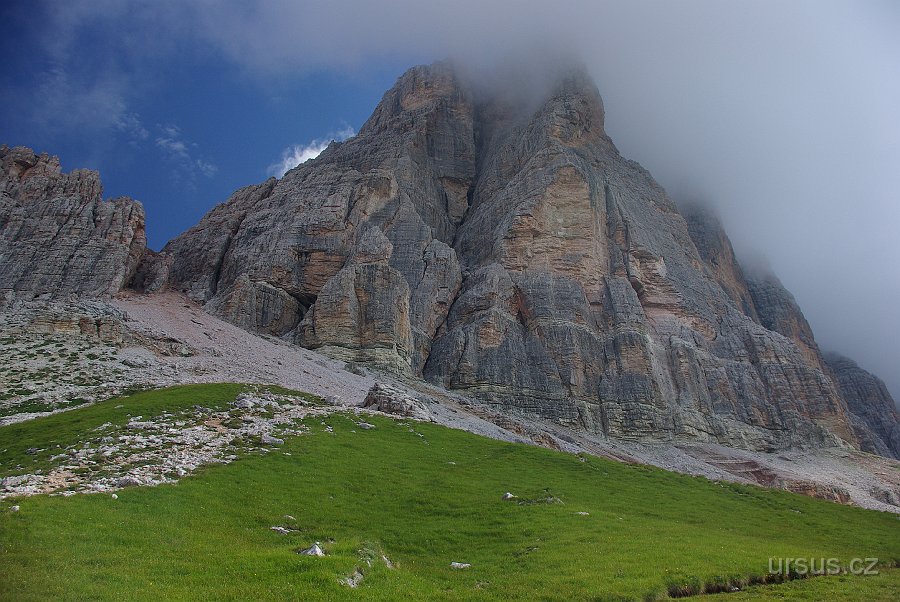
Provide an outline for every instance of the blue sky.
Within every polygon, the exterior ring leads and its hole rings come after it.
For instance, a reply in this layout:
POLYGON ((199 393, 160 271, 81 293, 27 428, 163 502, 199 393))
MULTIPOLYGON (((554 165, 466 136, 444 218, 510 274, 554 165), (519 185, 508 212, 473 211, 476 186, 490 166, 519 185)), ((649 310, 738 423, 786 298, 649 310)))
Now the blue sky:
POLYGON ((363 68, 314 69, 260 79, 216 51, 190 46, 185 49, 164 49, 157 55, 127 56, 124 39, 106 21, 86 19, 65 33, 72 36, 60 55, 45 37, 56 32, 44 28, 54 17, 54 4, 8 3, 0 11, 0 51, 6 58, 0 74, 0 139, 6 144, 27 146, 59 156, 64 170, 82 167, 100 170, 106 197, 125 195, 141 200, 147 208, 147 228, 151 247, 156 249, 198 221, 211 206, 226 199, 236 188, 266 179, 287 149, 343 137, 358 129, 386 90, 407 66, 385 62, 363 68))
POLYGON ((86 166, 100 171, 107 196, 128 195, 145 203, 150 247, 158 249, 239 187, 263 181, 285 156, 358 129, 396 78, 409 66, 452 57, 467 67, 488 73, 511 61, 537 73, 560 56, 577 56, 594 76, 605 102, 607 130, 623 154, 642 163, 676 200, 704 200, 717 208, 740 256, 762 256, 796 296, 823 347, 840 350, 881 374, 900 398, 900 317, 894 305, 900 296, 900 125, 900 3, 895 0, 758 0, 738 2, 711 0, 461 0, 447 1, 179 0, 5 0, 0 6, 0 142, 58 154, 65 170, 86 166))

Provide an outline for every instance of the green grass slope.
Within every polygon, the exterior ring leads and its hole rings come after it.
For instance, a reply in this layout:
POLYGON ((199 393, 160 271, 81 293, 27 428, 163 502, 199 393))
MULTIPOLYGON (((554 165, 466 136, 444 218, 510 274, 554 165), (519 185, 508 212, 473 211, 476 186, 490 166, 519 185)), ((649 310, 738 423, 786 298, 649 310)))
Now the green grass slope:
MULTIPOLYGON (((0 598, 7 600, 170 600, 624 600, 663 597, 678 585, 689 589, 766 574, 769 557, 838 558, 846 564, 854 557, 877 557, 891 566, 900 558, 900 521, 896 516, 847 507, 779 491, 717 483, 658 470, 497 441, 433 425, 367 417, 376 428, 364 430, 350 414, 327 417, 331 432, 317 420, 308 422, 311 431, 264 455, 248 455, 228 465, 207 468, 175 485, 121 490, 116 501, 108 495, 38 496, 0 502, 0 598), (327 557, 307 557, 295 552, 321 541, 327 557), (355 590, 338 582, 358 570, 364 577, 355 590), (269 529, 278 524, 294 530, 284 536, 269 529), (453 570, 450 562, 471 563, 471 569, 453 570), (500 499, 507 490, 519 497, 514 501, 500 499)), ((241 389, 240 385, 199 385, 144 393, 0 429, 0 475, 28 468, 27 448, 67 443, 103 422, 193 405, 224 407, 241 389)), ((825 577, 766 586, 730 595, 722 600, 789 599, 895 600, 900 586, 896 569, 874 577, 825 577)))

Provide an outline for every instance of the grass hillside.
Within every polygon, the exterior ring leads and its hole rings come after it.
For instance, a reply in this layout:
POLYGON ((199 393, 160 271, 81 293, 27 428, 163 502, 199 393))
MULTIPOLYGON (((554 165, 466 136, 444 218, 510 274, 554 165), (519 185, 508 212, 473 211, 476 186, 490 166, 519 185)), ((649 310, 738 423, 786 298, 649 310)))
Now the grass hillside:
MULTIPOLYGON (((891 567, 900 559, 900 521, 897 516, 843 506, 784 492, 712 482, 649 468, 500 442, 430 424, 366 417, 375 428, 364 429, 350 413, 306 421, 310 430, 266 454, 251 453, 230 464, 208 467, 174 485, 128 488, 111 495, 38 496, 0 501, 0 598, 7 600, 89 599, 112 600, 348 600, 642 600, 729 583, 742 584, 767 572, 768 557, 839 558, 845 565, 854 557, 876 557, 891 567), (327 556, 313 557, 296 554, 318 540, 327 556), (451 562, 470 563, 470 569, 452 569, 451 562), (359 582, 355 589, 340 582, 346 578, 359 582), (519 497, 502 500, 507 490, 519 497), (286 535, 270 529, 284 526, 286 535)), ((25 450, 74 443, 101 424, 127 422, 129 414, 147 416, 196 404, 224 408, 242 388, 238 385, 199 385, 147 392, 0 429, 0 476, 41 467, 46 459, 25 450)), ((722 596, 722 600, 775 599, 896 600, 900 591, 899 571, 884 569, 874 577, 823 577, 760 587, 722 596)))

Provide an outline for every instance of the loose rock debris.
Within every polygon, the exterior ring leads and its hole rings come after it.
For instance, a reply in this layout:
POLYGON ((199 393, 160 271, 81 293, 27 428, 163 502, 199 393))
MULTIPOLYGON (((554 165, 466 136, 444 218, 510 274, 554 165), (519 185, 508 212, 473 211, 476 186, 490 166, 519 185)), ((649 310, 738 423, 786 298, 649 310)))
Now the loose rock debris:
MULTIPOLYGON (((265 453, 268 447, 282 445, 286 436, 300 435, 309 429, 301 422, 308 417, 322 417, 348 410, 340 407, 316 405, 299 396, 275 394, 267 391, 251 390, 239 395, 227 410, 214 410, 198 406, 178 412, 166 412, 156 417, 134 416, 124 425, 104 424, 87 434, 87 439, 64 448, 34 451, 48 458, 51 467, 38 472, 8 476, 0 480, 0 498, 47 493, 61 495, 115 491, 127 487, 155 485, 175 482, 208 464, 225 464, 237 459, 239 454, 252 452, 265 453)), ((354 407, 353 412, 358 415, 370 411, 354 407)))

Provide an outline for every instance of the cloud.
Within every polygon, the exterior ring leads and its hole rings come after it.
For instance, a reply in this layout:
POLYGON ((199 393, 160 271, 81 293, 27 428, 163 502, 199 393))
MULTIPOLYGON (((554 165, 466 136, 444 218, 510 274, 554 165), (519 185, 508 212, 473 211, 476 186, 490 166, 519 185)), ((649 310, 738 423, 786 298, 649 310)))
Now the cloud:
POLYGON ((159 134, 155 140, 155 144, 163 153, 172 166, 172 175, 174 180, 191 188, 195 188, 198 175, 208 178, 214 177, 218 170, 216 165, 206 159, 192 156, 198 145, 186 142, 179 127, 168 124, 158 126, 159 134))
POLYGON ((102 77, 88 82, 78 74, 72 74, 63 65, 55 65, 36 76, 24 115, 38 127, 44 130, 69 130, 76 129, 94 131, 117 127, 127 119, 126 105, 122 90, 124 83, 112 77, 102 77))
POLYGON ((279 160, 268 167, 267 174, 280 179, 286 172, 303 163, 318 156, 333 141, 342 141, 355 135, 355 130, 348 126, 321 139, 315 139, 304 145, 291 145, 283 151, 279 160))
POLYGON ((202 175, 208 178, 212 178, 218 171, 218 167, 212 163, 203 159, 198 159, 194 161, 197 167, 197 168, 202 175))
POLYGON ((191 159, 187 149, 187 144, 181 138, 181 131, 177 126, 171 125, 159 126, 160 134, 155 141, 156 145, 166 153, 170 158, 177 159, 184 161, 190 161, 191 159))
POLYGON ((115 129, 124 134, 129 138, 131 143, 136 144, 144 141, 149 138, 149 132, 143 125, 138 115, 134 113, 124 113, 117 116, 114 122, 115 129))

